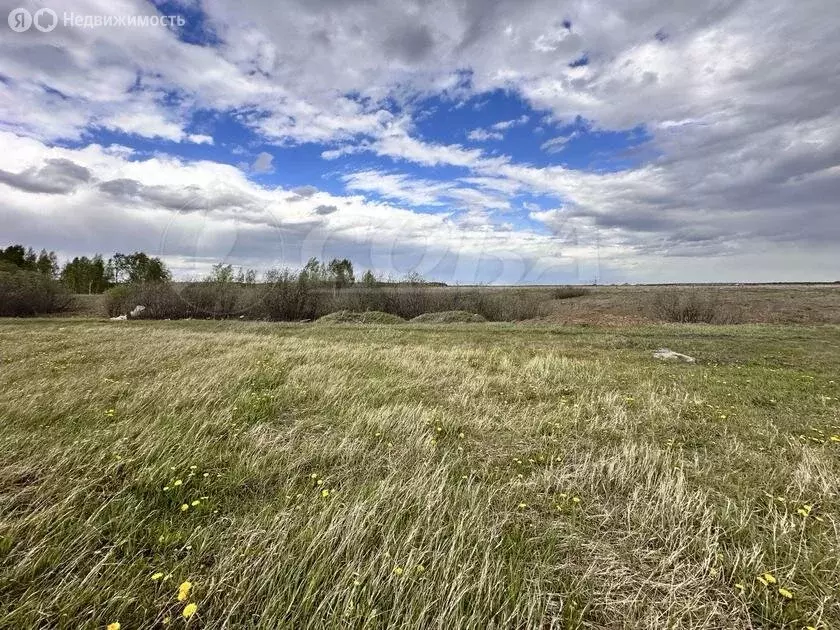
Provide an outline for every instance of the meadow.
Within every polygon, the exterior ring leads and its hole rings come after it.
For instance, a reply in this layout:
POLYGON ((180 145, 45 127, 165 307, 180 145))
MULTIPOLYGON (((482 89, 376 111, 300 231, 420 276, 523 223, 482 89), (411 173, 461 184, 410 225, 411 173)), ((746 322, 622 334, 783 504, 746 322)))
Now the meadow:
POLYGON ((0 319, 0 629, 57 628, 278 628, 840 628, 840 326, 749 324, 734 326, 651 324, 620 326, 494 323, 362 325, 208 321, 99 321, 92 319, 0 319), (657 362, 650 354, 661 345, 697 357, 696 364, 657 362))

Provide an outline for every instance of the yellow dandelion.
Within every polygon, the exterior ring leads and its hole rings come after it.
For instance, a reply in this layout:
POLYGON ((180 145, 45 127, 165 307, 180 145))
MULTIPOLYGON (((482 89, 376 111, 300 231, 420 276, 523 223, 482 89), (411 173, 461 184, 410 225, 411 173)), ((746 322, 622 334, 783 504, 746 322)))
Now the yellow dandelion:
POLYGON ((171 618, 169 615, 162 620, 163 625, 167 625, 171 622, 171 618))
POLYGON ((321 492, 321 496, 324 498, 328 498, 330 495, 330 491, 327 489, 323 489, 321 492))
POLYGON ((180 509, 182 512, 186 512, 189 508, 189 505, 185 503, 181 505, 180 509))
POLYGON ((197 605, 194 603, 190 603, 183 609, 182 616, 186 619, 188 619, 194 615, 197 609, 197 605))
POLYGON ((161 572, 156 572, 151 575, 151 579, 154 581, 160 580, 165 575, 161 572))
POLYGON ((121 626, 122 625, 118 622, 112 622, 114 623, 109 623, 106 627, 107 630, 120 630, 121 626))
POLYGON ((353 585, 356 586, 360 586, 361 584, 361 583, 358 579, 354 579, 353 581, 353 585))
POLYGON ((189 595, 193 584, 189 581, 185 581, 179 585, 177 592, 177 601, 185 601, 189 595))
POLYGON ((525 509, 527 508, 527 504, 523 503, 519 503, 518 506, 519 509, 525 509))
POLYGON ((177 487, 177 486, 181 486, 183 483, 184 482, 180 479, 177 479, 174 483, 173 485, 177 487))
POLYGON ((465 438, 465 434, 462 432, 457 436, 461 439, 463 439, 465 438))
POLYGON ((765 573, 764 572, 763 577, 766 582, 770 584, 775 584, 777 583, 777 579, 770 573, 765 573))
POLYGON ((311 480, 312 478, 313 480, 318 478, 318 474, 316 473, 312 473, 310 476, 311 480))
POLYGON ((401 567, 398 566, 394 568, 393 573, 398 576, 399 576, 403 575, 404 571, 405 570, 401 567))
POLYGON ((316 483, 318 486, 323 485, 324 481, 322 479, 318 479, 316 483))
POLYGON ((830 435, 830 440, 834 442, 840 442, 840 435, 832 435, 831 437, 830 435))
POLYGON ((207 478, 209 477, 209 473, 203 473, 202 477, 207 478))
POLYGON ((425 572, 425 568, 422 564, 418 564, 416 568, 417 573, 421 573, 425 572))
POLYGON ((163 489, 163 491, 167 491, 171 489, 170 488, 169 486, 164 486, 163 489))
POLYGON ((200 504, 200 500, 195 500, 191 502, 191 506, 193 506, 194 507, 199 505, 200 504))
POLYGON ((578 497, 576 496, 572 498, 572 502, 578 504, 576 503, 580 503, 581 499, 578 497))
POLYGON ((782 587, 778 589, 779 594, 787 599, 792 599, 793 597, 793 593, 789 590, 785 588, 782 587))
POLYGON ((190 468, 192 470, 196 470, 197 468, 197 466, 195 465, 191 465, 190 468))

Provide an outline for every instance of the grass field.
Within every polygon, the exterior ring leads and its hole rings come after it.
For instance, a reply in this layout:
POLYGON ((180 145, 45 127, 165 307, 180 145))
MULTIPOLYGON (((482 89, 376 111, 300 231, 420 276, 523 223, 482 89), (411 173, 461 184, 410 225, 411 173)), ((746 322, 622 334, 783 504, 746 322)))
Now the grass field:
POLYGON ((726 327, 665 325, 616 328, 492 324, 367 326, 204 322, 101 322, 79 319, 0 321, 0 628, 156 628, 840 628, 840 327, 747 325, 726 327), (698 357, 697 364, 656 363, 650 353, 660 345, 698 357), (176 594, 185 581, 192 585, 180 602, 176 594))

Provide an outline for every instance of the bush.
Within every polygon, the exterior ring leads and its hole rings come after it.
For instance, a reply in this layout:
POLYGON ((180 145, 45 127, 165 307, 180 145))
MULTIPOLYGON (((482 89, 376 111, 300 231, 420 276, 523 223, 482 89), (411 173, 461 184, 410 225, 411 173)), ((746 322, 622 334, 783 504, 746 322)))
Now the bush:
POLYGON ((354 312, 350 311, 342 310, 325 315, 317 320, 318 323, 347 323, 370 324, 394 324, 403 323, 405 320, 397 316, 385 312, 377 311, 354 312))
POLYGON ((138 304, 146 307, 139 317, 150 319, 176 319, 190 317, 194 314, 169 282, 148 283, 120 285, 108 290, 105 295, 105 302, 108 315, 112 317, 130 313, 138 304))
POLYGON ((551 294, 545 289, 509 289, 434 287, 423 285, 400 285, 356 286, 339 289, 326 287, 321 283, 311 280, 306 274, 285 271, 272 274, 271 281, 263 284, 211 281, 178 284, 165 282, 121 285, 110 290, 105 298, 110 316, 128 313, 137 305, 147 306, 142 316, 148 318, 224 318, 239 317, 279 321, 314 320, 338 311, 358 312, 377 311, 391 314, 403 319, 411 319, 426 313, 462 311, 493 321, 512 321, 535 318, 543 315, 551 294))
POLYGON ((667 291, 656 295, 653 300, 650 309, 653 318, 669 322, 682 323, 712 323, 716 324, 737 323, 740 319, 733 310, 722 304, 717 297, 710 294, 697 291, 688 292, 678 291, 667 291))
POLYGON ((466 311, 446 311, 442 312, 434 312, 421 314, 410 321, 417 323, 470 323, 487 322, 486 318, 481 315, 470 313, 466 311))
POLYGON ((10 264, 1 264, 0 269, 0 316, 32 316, 60 312, 64 310, 69 306, 71 299, 69 292, 62 284, 39 272, 22 269, 10 264))
POLYGON ((584 296, 590 293, 589 289, 582 287, 577 287, 569 286, 567 287, 559 287, 551 290, 551 298, 557 300, 567 299, 584 296))

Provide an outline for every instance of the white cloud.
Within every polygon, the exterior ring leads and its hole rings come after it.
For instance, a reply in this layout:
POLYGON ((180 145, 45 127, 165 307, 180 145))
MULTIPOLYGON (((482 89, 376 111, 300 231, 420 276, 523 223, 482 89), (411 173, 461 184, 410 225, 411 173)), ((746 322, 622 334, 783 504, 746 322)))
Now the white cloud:
MULTIPOLYGON (((305 189, 304 196, 282 188, 268 189, 253 183, 236 167, 210 162, 185 162, 163 154, 139 161, 93 144, 79 150, 50 147, 39 141, 3 133, 0 140, 10 151, 0 155, 0 172, 12 173, 11 183, 0 178, 0 223, 12 229, 16 240, 58 250, 63 256, 140 249, 167 259, 183 277, 204 274, 212 263, 220 261, 263 269, 280 265, 300 266, 310 257, 348 256, 361 266, 369 266, 398 275, 413 269, 446 281, 534 281, 545 265, 573 268, 551 238, 505 226, 491 230, 451 218, 447 213, 429 214, 355 196, 337 196, 305 189), (36 188, 45 169, 52 169, 47 179, 56 183, 59 169, 66 182, 60 190, 44 191, 36 188), (483 264, 489 259, 496 261, 494 277, 487 278, 483 264)), ((471 209, 466 216, 479 216, 479 209, 471 209)))
MULTIPOLYGON (((236 113, 264 140, 277 143, 321 142, 325 159, 367 153, 427 167, 454 166, 469 171, 459 183, 444 181, 443 192, 474 190, 491 196, 479 201, 475 192, 457 192, 462 203, 492 204, 495 191, 553 196, 573 220, 581 240, 598 228, 606 247, 635 261, 639 276, 661 269, 649 256, 681 254, 740 256, 758 276, 796 248, 814 253, 814 263, 792 256, 803 274, 840 274, 837 260, 822 261, 820 252, 840 242, 840 224, 834 202, 840 193, 840 85, 836 70, 840 17, 832 0, 768 5, 757 0, 727 0, 711 4, 685 0, 610 3, 603 0, 575 0, 559 16, 550 0, 453 1, 359 0, 353 3, 249 0, 238 3, 210 0, 201 4, 222 42, 214 47, 181 43, 169 29, 57 29, 48 35, 7 33, 0 42, 0 129, 47 142, 84 139, 84 132, 97 126, 177 142, 209 142, 208 136, 190 132, 191 116, 199 109, 236 113), (518 94, 562 125, 582 116, 597 129, 629 129, 643 124, 650 136, 650 162, 620 173, 588 173, 555 167, 539 168, 501 156, 491 158, 480 149, 421 140, 413 124, 417 98, 441 93, 456 100, 497 88, 518 94), (403 107, 397 118, 384 109, 389 100, 403 107), (589 64, 572 68, 570 62, 586 53, 589 64)), ((79 14, 145 15, 156 9, 141 0, 78 0, 72 9, 79 14)), ((37 176, 44 162, 22 162, 2 167, 18 183, 37 176)), ((501 134, 522 118, 501 121, 475 134, 501 134)), ((399 193, 421 199, 423 190, 402 184, 399 193)), ((346 215, 340 202, 327 218, 346 215)), ((544 149, 559 148, 564 141, 554 138, 544 149)), ((433 194, 449 203, 455 198, 433 194)))
POLYGON ((495 191, 478 190, 472 187, 459 185, 455 182, 439 182, 426 179, 411 177, 403 173, 392 173, 372 170, 354 172, 341 177, 349 190, 375 193, 383 197, 416 206, 447 206, 454 209, 484 209, 507 210, 510 206, 509 202, 495 191))
POLYGON ((477 129, 470 130, 466 137, 470 140, 481 142, 491 140, 502 140, 505 136, 500 132, 492 132, 482 128, 475 128, 477 129))
POLYGON ((546 141, 540 145, 540 149, 549 153, 556 153, 560 152, 564 149, 568 142, 580 135, 575 131, 568 135, 555 137, 546 141))
POLYGON ((516 119, 501 121, 491 125, 491 128, 498 131, 504 131, 509 129, 513 127, 520 126, 526 124, 530 119, 529 115, 523 115, 516 119))

